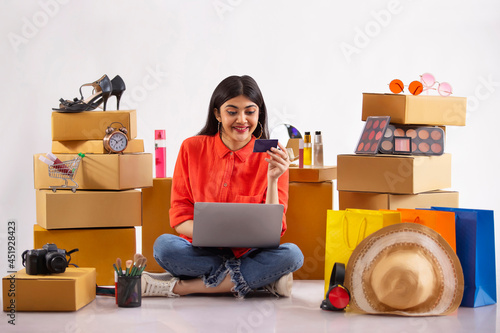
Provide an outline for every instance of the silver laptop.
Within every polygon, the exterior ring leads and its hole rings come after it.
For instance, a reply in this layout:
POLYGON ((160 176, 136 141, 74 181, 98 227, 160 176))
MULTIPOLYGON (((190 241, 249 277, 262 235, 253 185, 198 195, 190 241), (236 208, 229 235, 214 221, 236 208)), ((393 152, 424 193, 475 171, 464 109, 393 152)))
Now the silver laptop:
POLYGON ((245 247, 256 248, 274 248, 278 247, 280 242, 282 219, 284 210, 284 205, 278 204, 224 203, 198 202, 194 203, 193 236, 193 245, 203 247, 245 247))

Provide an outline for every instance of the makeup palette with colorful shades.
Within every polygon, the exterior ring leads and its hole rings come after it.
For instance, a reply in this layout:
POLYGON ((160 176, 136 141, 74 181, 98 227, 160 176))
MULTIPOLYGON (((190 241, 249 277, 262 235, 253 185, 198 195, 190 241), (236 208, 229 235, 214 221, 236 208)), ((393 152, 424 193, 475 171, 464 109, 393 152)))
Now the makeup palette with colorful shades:
MULTIPOLYGON (((379 148, 379 153, 392 154, 399 154, 403 152, 395 150, 395 137, 406 137, 411 138, 411 154, 418 155, 442 155, 444 152, 444 133, 443 129, 439 127, 419 126, 408 126, 389 124, 386 130, 379 148)), ((403 142, 398 142, 396 143, 400 144, 403 142)))
POLYGON ((390 122, 390 116, 371 116, 366 119, 365 127, 363 131, 355 152, 357 154, 378 154, 380 144, 386 130, 390 122))

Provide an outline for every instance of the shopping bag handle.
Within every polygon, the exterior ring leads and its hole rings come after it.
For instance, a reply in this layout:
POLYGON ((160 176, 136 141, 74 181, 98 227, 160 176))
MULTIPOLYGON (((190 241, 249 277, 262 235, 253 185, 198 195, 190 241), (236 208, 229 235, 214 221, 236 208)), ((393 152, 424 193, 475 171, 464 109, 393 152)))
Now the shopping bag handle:
POLYGON ((367 226, 367 222, 366 217, 363 217, 358 232, 357 241, 355 245, 354 246, 350 246, 349 242, 348 231, 348 227, 347 218, 345 214, 342 221, 343 225, 343 233, 344 243, 346 246, 350 251, 354 251, 354 250, 359 243, 364 239, 366 231, 367 226))

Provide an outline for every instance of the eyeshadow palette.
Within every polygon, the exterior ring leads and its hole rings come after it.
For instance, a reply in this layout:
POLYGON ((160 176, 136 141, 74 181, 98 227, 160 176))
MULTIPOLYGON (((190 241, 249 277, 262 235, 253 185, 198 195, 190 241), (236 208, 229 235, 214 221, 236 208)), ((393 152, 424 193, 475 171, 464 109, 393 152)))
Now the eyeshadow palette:
POLYGON ((357 154, 377 154, 379 149, 380 144, 388 126, 390 122, 390 116, 371 116, 366 119, 365 126, 355 152, 357 154))
POLYGON ((442 155, 444 152, 444 133, 443 129, 439 127, 419 126, 407 126, 390 124, 385 131, 379 147, 379 153, 392 154, 410 153, 416 155, 442 155), (408 146, 404 146, 403 150, 399 149, 408 143, 400 141, 397 137, 403 137, 410 138, 410 152, 407 151, 408 146))

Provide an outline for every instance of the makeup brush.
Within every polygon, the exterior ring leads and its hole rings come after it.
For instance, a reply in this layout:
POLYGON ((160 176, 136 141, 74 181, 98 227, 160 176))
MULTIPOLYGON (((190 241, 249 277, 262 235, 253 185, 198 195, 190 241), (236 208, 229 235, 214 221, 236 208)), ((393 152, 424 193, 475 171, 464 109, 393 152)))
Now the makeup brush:
POLYGON ((140 269, 137 275, 141 275, 144 270, 145 270, 146 266, 147 258, 145 257, 143 257, 142 267, 140 269))
POLYGON ((118 258, 116 260, 116 265, 118 269, 118 272, 117 272, 120 277, 121 275, 122 277, 123 273, 121 265, 121 260, 122 259, 118 258))
POLYGON ((139 275, 140 268, 141 268, 144 262, 144 257, 143 257, 139 258, 139 259, 136 265, 137 266, 134 266, 132 275, 134 276, 139 275))
POLYGON ((134 254, 133 265, 130 271, 130 274, 131 276, 135 275, 135 271, 137 270, 138 263, 142 255, 138 253, 134 254))
POLYGON ((133 261, 131 260, 127 260, 126 263, 126 271, 125 275, 128 276, 132 265, 133 263, 133 261))

